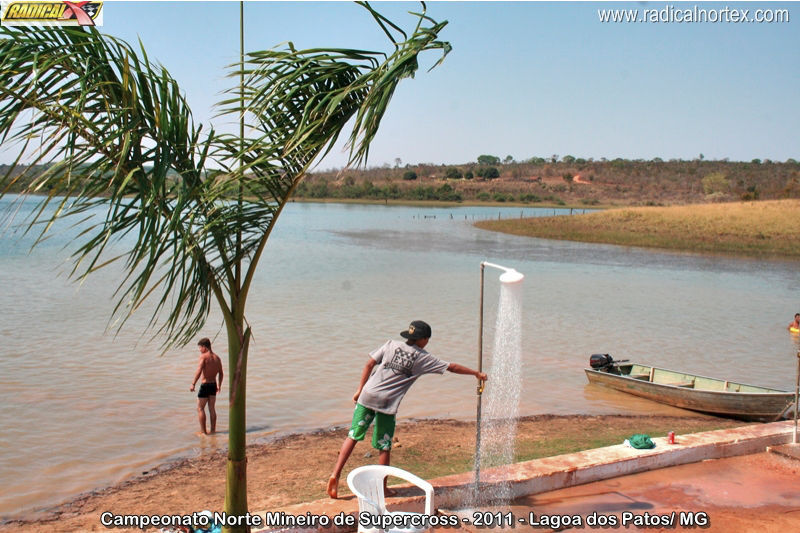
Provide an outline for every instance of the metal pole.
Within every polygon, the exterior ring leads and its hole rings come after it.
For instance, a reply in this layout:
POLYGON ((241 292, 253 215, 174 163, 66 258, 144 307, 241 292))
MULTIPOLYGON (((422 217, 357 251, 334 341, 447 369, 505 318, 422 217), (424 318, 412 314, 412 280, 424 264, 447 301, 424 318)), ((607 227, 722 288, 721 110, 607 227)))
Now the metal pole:
MULTIPOLYGON (((479 494, 480 473, 481 459, 480 451, 481 445, 481 403, 483 388, 483 382, 479 382, 477 390, 476 439, 475 464, 475 501, 477 505, 479 494)), ((481 262, 480 269, 480 294, 479 317, 478 359, 478 372, 482 372, 483 329, 484 309, 484 275, 485 265, 481 262)))
POLYGON ((796 384, 795 395, 794 418, 794 427, 793 444, 798 444, 798 404, 800 401, 800 350, 797 353, 798 362, 798 366, 796 384))

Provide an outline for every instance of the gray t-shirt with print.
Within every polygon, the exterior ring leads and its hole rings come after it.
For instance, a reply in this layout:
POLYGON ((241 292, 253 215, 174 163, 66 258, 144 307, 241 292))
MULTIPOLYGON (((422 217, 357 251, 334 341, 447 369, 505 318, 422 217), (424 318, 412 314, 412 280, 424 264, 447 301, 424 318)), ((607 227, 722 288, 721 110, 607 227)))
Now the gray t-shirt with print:
POLYGON ((358 399, 358 403, 366 407, 382 413, 393 415, 397 412, 400 402, 412 384, 423 374, 432 373, 442 374, 447 370, 449 363, 442 361, 421 348, 398 341, 390 340, 369 355, 378 363, 365 385, 358 399))

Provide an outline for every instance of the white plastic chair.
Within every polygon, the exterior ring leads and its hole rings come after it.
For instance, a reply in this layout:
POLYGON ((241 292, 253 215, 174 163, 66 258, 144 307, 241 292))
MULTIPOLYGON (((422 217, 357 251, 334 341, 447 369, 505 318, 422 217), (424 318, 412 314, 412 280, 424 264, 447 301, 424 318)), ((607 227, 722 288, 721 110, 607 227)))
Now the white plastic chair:
MULTIPOLYGON (((396 467, 380 465, 366 465, 355 469, 348 474, 347 479, 348 487, 359 500, 358 533, 408 533, 425 531, 429 527, 401 527, 391 526, 385 529, 378 527, 370 527, 362 524, 362 513, 368 513, 373 516, 382 516, 387 515, 397 518, 405 515, 409 518, 413 516, 423 517, 420 513, 400 512, 390 512, 386 509, 384 493, 384 479, 388 476, 400 478, 422 489, 425 493, 425 515, 434 515, 434 490, 431 484, 415 475, 396 467)), ((405 520, 404 524, 411 523, 405 520)), ((425 524, 424 519, 420 524, 425 524)))

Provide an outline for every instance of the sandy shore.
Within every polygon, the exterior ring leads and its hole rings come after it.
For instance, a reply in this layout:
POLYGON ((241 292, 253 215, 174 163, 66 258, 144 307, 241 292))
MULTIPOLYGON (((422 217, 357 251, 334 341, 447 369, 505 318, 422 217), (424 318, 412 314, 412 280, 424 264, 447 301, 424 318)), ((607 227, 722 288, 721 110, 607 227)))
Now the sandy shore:
MULTIPOLYGON (((114 486, 83 494, 64 504, 25 519, 7 522, 0 526, 0 531, 43 532, 108 531, 100 522, 100 515, 106 511, 119 515, 149 514, 188 514, 205 509, 222 511, 225 492, 226 453, 221 451, 214 454, 175 461, 114 486)), ((285 436, 268 443, 252 445, 248 449, 248 479, 249 509, 254 510, 270 510, 325 497, 325 485, 346 432, 344 428, 332 428, 308 433, 285 436)), ((593 438, 615 432, 621 435, 629 435, 647 430, 655 437, 657 428, 671 429, 680 434, 715 428, 734 427, 744 423, 707 417, 621 416, 564 416, 538 415, 521 419, 518 426, 517 447, 521 456, 539 453, 556 454, 561 447, 575 445, 591 448, 593 438)), ((470 470, 475 439, 475 422, 448 420, 413 420, 398 423, 391 463, 430 478, 470 470)), ((367 443, 359 443, 346 467, 344 475, 354 467, 375 462, 377 456, 367 443)), ((339 495, 349 494, 342 480, 339 495)))

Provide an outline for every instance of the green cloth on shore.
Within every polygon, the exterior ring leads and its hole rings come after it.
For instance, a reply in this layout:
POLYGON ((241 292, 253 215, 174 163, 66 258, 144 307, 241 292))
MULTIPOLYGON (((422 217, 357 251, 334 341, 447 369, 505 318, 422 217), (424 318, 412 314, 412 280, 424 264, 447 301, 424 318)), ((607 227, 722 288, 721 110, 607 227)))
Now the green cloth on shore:
POLYGON ((654 448, 655 444, 647 434, 635 434, 628 439, 632 447, 638 449, 647 449, 654 448))

